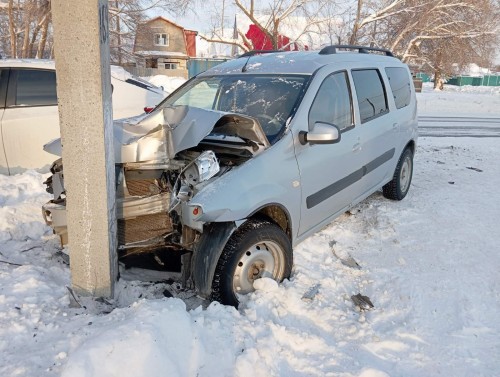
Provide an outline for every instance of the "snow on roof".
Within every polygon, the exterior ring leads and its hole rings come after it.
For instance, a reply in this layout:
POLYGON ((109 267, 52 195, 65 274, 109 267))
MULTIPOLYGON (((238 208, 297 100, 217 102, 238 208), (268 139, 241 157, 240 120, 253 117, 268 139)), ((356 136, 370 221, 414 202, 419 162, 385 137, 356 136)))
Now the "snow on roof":
MULTIPOLYGON (((42 69, 46 69, 55 70, 56 68, 54 60, 40 59, 0 59, 0 67, 29 68, 42 69)), ((126 71, 123 67, 111 65, 111 76, 118 80, 125 81, 131 78, 137 79, 133 75, 126 71)))
POLYGON ((26 67, 46 69, 55 69, 55 64, 53 60, 41 59, 0 59, 0 67, 26 67))
POLYGON ((402 62, 397 58, 376 54, 369 54, 348 52, 339 54, 319 54, 318 51, 295 51, 289 52, 279 52, 253 55, 248 58, 239 58, 217 65, 206 71, 200 74, 200 76, 217 74, 222 75, 241 74, 244 66, 246 67, 246 72, 257 74, 312 74, 318 69, 328 64, 338 64, 339 69, 345 69, 346 63, 363 62, 367 64, 384 63, 390 62, 392 66, 404 66, 402 62))
POLYGON ((490 69, 486 68, 483 68, 473 62, 466 67, 462 70, 461 74, 464 75, 475 77, 481 77, 492 73, 490 69))
POLYGON ((161 56, 170 57, 189 58, 187 57, 189 56, 184 53, 180 52, 164 51, 136 51, 135 53, 136 55, 147 56, 161 56))

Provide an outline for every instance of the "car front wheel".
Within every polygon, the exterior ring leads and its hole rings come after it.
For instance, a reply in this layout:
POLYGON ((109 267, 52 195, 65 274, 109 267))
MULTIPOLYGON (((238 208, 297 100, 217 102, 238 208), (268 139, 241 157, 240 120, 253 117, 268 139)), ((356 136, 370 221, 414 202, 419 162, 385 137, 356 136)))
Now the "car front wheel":
POLYGON ((254 291, 253 282, 262 277, 271 278, 279 282, 290 276, 293 262, 292 251, 290 240, 281 228, 268 220, 249 220, 240 227, 231 237, 227 243, 218 262, 212 285, 212 299, 221 303, 237 307, 239 303, 239 296, 247 294, 254 291))

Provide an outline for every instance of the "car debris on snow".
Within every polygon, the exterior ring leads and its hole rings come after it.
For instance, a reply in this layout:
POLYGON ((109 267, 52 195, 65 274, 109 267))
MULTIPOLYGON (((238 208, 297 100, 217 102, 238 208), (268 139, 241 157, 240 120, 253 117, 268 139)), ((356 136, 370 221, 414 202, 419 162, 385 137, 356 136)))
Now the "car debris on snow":
POLYGON ((322 284, 318 283, 309 288, 304 294, 301 299, 304 301, 312 301, 318 293, 321 286, 321 285, 322 284))
POLYGON ((358 308, 362 311, 369 310, 374 308, 374 306, 369 297, 361 295, 359 292, 358 294, 351 296, 351 299, 358 308))

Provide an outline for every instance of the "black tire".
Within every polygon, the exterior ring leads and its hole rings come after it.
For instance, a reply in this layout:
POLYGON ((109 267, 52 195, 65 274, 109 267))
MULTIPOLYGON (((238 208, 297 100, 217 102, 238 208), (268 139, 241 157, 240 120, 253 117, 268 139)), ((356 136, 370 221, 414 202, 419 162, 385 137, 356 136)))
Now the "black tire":
POLYGON ((406 148, 402 154, 399 160, 394 173, 393 178, 390 182, 383 186, 383 193, 384 197, 394 200, 402 200, 407 194, 409 190, 411 183, 413 172, 413 154, 410 148, 406 148))
POLYGON ((246 294, 253 291, 253 281, 263 276, 267 276, 279 282, 290 276, 293 263, 292 247, 289 239, 281 228, 268 220, 258 219, 260 220, 248 220, 232 235, 225 247, 217 264, 212 285, 212 293, 211 300, 237 307, 239 303, 238 294, 246 294))

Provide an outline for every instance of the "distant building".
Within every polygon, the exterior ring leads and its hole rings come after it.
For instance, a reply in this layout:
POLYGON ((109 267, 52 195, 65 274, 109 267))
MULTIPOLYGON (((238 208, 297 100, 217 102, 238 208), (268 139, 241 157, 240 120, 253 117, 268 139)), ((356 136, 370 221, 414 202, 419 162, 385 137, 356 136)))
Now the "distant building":
POLYGON ((189 58, 196 56, 196 41, 197 31, 188 30, 163 17, 159 16, 148 21, 138 26, 134 46, 134 54, 136 57, 137 74, 141 76, 150 76, 154 74, 161 74, 171 76, 179 76, 187 78, 188 73, 187 68, 187 62, 189 58))

